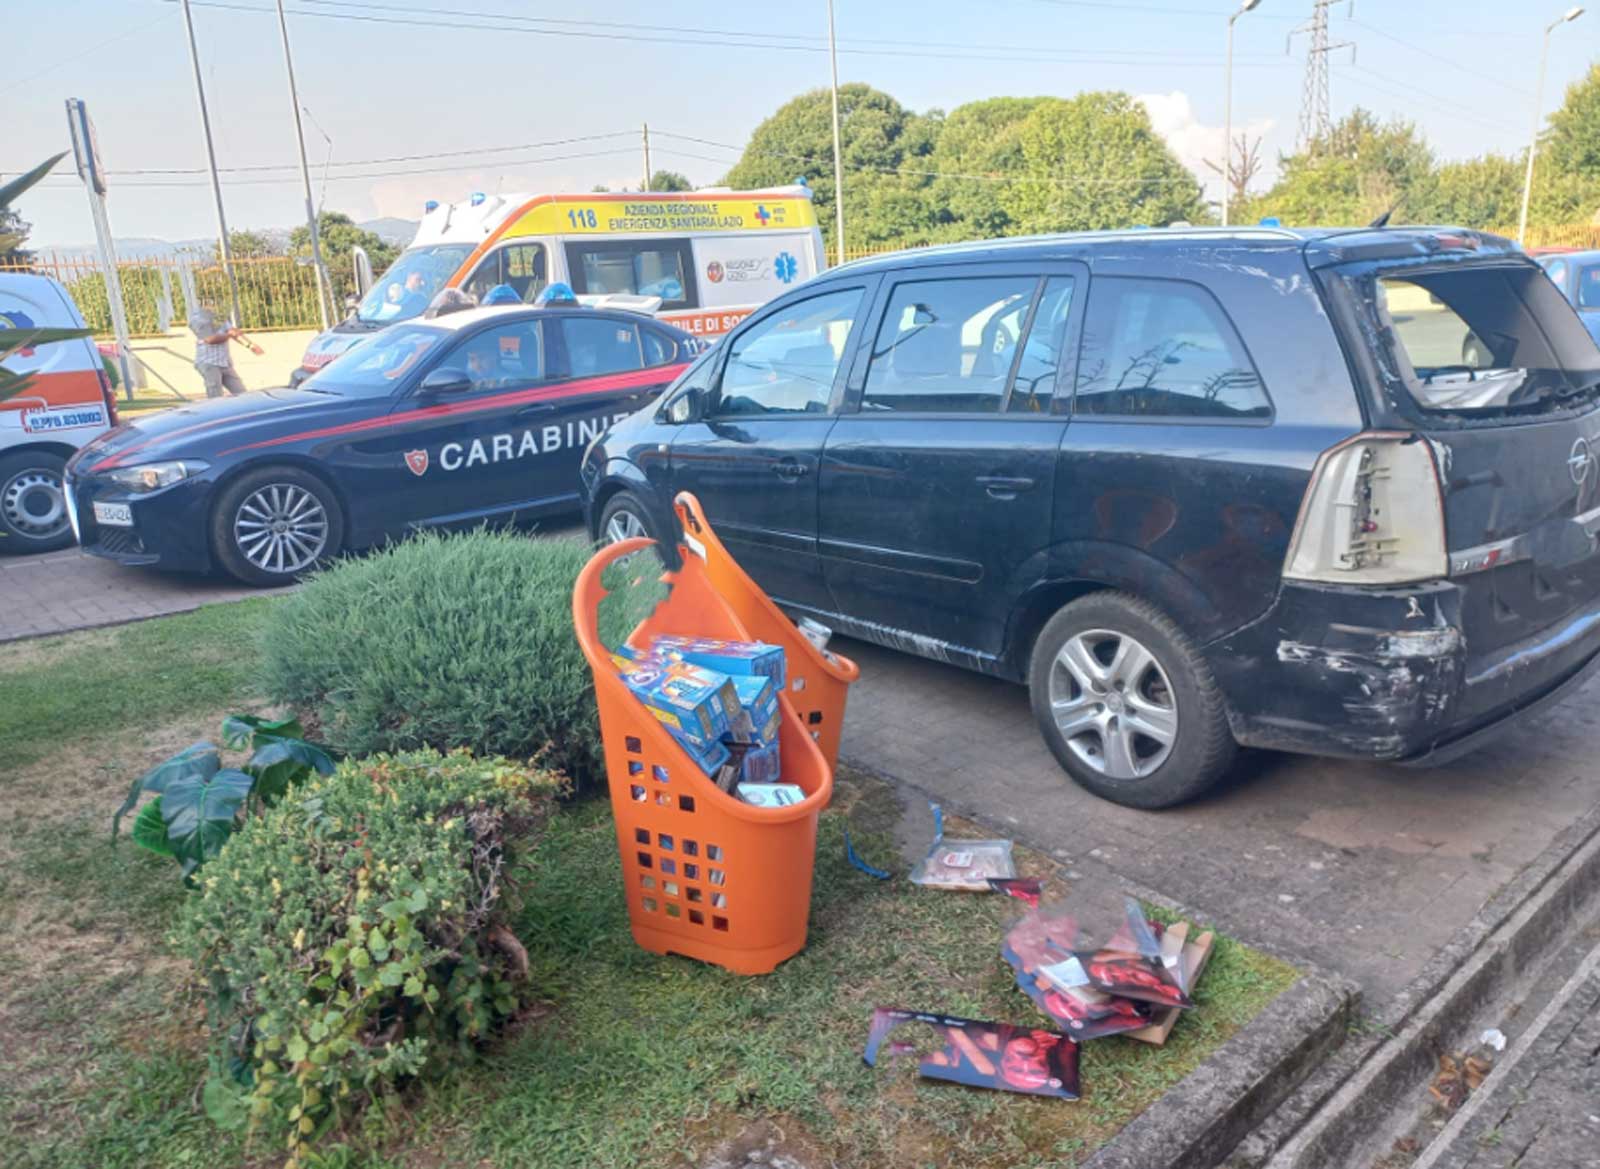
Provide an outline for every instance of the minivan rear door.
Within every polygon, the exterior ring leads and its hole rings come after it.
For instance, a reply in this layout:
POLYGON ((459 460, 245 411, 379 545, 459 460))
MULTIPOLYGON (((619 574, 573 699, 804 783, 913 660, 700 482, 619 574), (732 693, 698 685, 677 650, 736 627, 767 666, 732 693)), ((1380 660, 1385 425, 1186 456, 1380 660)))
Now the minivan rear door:
POLYGON ((826 441, 819 488, 819 550, 834 610, 882 641, 903 637, 922 651, 983 670, 1001 654, 1013 602, 1041 567, 1050 539, 1058 448, 1066 427, 1072 373, 1062 362, 1077 349, 1073 329, 1087 281, 1085 265, 1061 261, 1047 265, 1003 263, 917 267, 885 280, 852 369, 845 410, 826 441))
POLYGON ((1380 428, 1416 430, 1430 441, 1441 481, 1450 575, 1465 584, 1463 623, 1473 657, 1510 645, 1600 602, 1600 464, 1600 354, 1570 305, 1538 266, 1516 255, 1477 257, 1444 256, 1349 263, 1331 269, 1324 280, 1351 354, 1373 395, 1372 422, 1380 428))

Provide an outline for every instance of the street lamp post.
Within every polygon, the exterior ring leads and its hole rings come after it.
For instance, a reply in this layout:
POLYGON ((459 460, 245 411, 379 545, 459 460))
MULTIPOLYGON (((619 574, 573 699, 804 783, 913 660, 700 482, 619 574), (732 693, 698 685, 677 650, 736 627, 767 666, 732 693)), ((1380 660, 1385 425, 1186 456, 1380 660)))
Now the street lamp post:
POLYGON ((1243 0, 1243 4, 1228 18, 1225 76, 1225 134, 1222 176, 1224 185, 1221 220, 1224 227, 1229 225, 1229 218, 1231 187, 1231 157, 1232 145, 1231 122, 1234 26, 1239 17, 1256 8, 1262 0, 1243 0))
POLYGON ((329 326, 329 304, 332 299, 331 284, 323 262, 317 210, 313 200, 301 115, 283 0, 278 0, 277 8, 300 162, 306 215, 312 253, 314 273, 318 294, 319 317, 322 329, 326 331, 329 326))
POLYGON ((829 47, 832 71, 832 126, 835 180, 836 246, 837 264, 845 263, 845 250, 842 161, 839 104, 839 88, 833 0, 828 0, 829 47))
POLYGON ((1534 107, 1533 126, 1527 158, 1524 187, 1517 238, 1519 245, 1525 240, 1539 130, 1542 118, 1543 91, 1551 32, 1558 26, 1575 20, 1585 13, 1585 9, 1580 6, 1574 6, 1544 28, 1534 107))
POLYGON ((230 288, 233 326, 241 326, 239 290, 232 259, 231 243, 225 217, 215 152, 205 95, 189 0, 182 0, 182 8, 195 81, 198 102, 218 225, 220 255, 230 288))

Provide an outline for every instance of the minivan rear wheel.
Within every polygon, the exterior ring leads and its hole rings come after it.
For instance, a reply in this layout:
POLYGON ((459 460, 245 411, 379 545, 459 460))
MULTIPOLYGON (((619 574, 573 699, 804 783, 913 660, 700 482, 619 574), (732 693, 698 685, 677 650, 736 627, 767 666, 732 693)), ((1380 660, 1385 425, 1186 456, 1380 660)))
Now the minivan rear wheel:
POLYGON ((1099 592, 1065 605, 1044 627, 1035 643, 1028 680, 1035 719, 1054 756, 1077 784, 1104 798, 1128 806, 1151 809, 1179 804, 1210 787, 1229 767, 1236 751, 1221 694, 1198 651, 1174 621, 1150 603, 1120 592, 1099 592))

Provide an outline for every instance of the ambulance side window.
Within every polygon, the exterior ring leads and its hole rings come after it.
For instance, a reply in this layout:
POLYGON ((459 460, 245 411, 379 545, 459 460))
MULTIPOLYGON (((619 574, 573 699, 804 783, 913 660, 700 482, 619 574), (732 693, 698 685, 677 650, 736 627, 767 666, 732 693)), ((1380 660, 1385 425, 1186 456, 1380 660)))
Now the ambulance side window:
POLYGON ((635 241, 575 241, 566 244, 569 280, 578 294, 599 295, 619 293, 661 297, 663 309, 682 309, 699 305, 692 256, 688 240, 655 239, 635 241))
POLYGON ((462 287, 481 302, 489 291, 499 285, 507 285, 514 289, 523 303, 531 303, 547 283, 547 265, 544 245, 536 243, 519 243, 497 249, 484 258, 462 287))

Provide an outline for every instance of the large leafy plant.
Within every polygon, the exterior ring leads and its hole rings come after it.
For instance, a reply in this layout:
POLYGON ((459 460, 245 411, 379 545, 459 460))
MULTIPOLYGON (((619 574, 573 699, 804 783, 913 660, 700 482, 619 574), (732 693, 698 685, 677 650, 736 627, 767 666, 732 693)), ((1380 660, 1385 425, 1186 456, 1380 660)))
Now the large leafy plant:
MULTIPOLYGON (((0 327, 0 401, 16 396, 26 388, 30 380, 28 376, 8 370, 4 367, 5 360, 21 350, 53 342, 89 336, 88 330, 30 327, 0 327)), ((15 179, 0 186, 0 212, 4 212, 20 195, 47 175, 64 156, 63 151, 15 179)), ((20 237, 14 233, 0 231, 0 254, 7 253, 20 243, 20 237)))
POLYGON ((305 740, 302 726, 293 719, 268 720, 248 715, 230 715, 222 724, 222 739, 231 750, 251 752, 240 768, 224 767, 220 749, 210 741, 197 742, 137 778, 113 820, 113 838, 142 795, 153 794, 156 798, 142 806, 129 833, 138 846, 180 862, 185 879, 217 854, 252 810, 270 807, 311 774, 332 774, 334 758, 323 748, 305 740))

